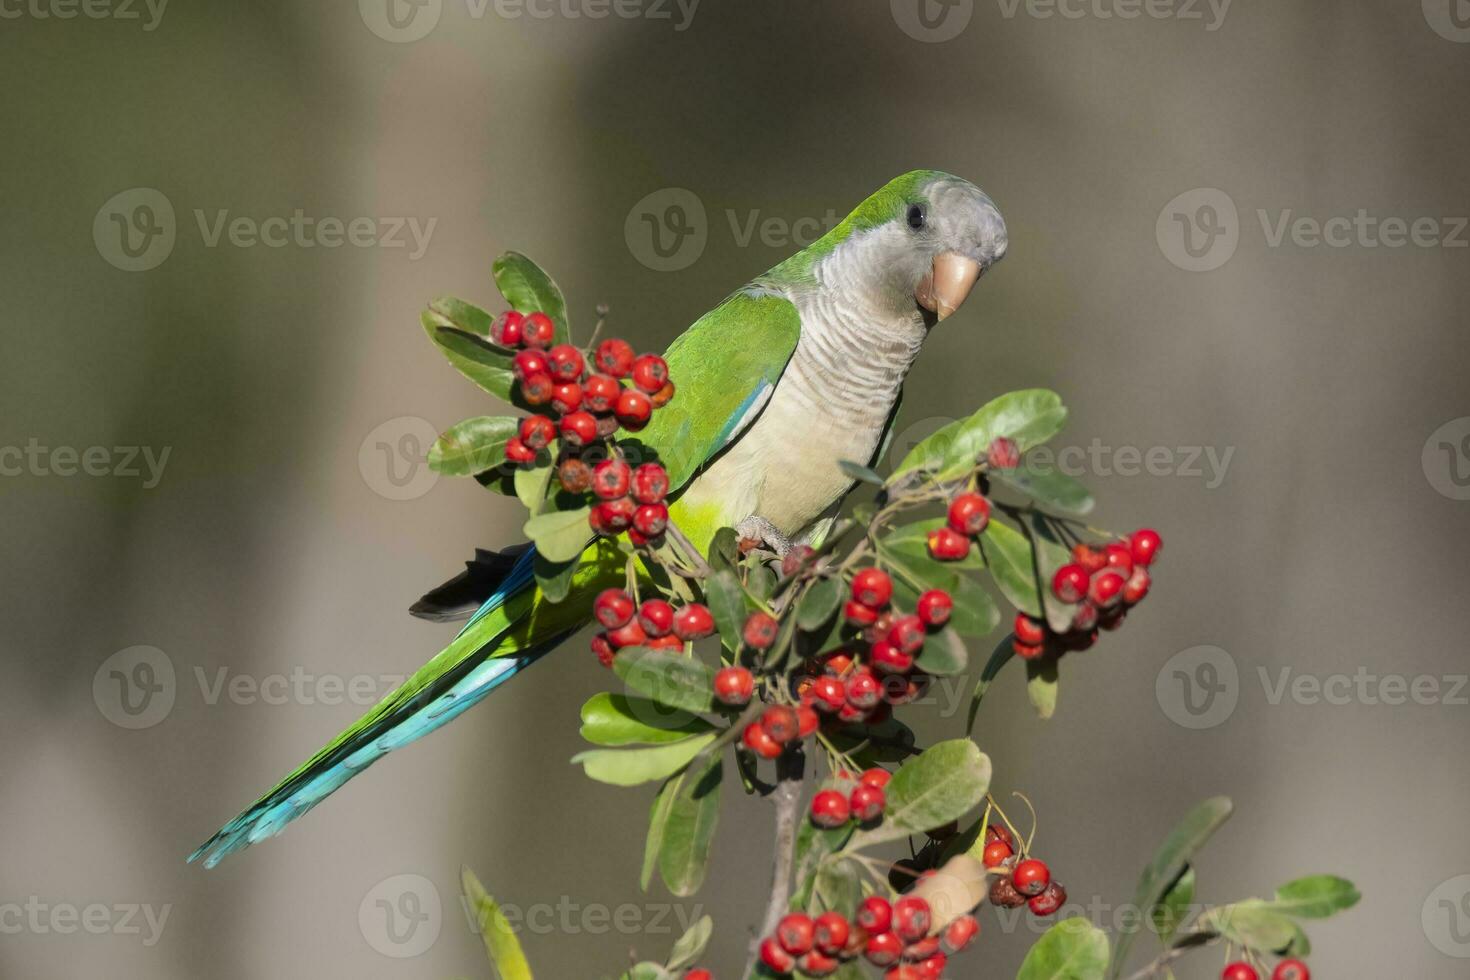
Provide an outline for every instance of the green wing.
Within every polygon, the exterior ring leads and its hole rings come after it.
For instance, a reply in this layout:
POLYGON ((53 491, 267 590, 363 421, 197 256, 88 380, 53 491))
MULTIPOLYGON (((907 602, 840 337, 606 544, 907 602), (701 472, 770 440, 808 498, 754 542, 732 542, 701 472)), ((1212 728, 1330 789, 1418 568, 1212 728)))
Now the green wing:
POLYGON ((676 490, 688 481, 698 469, 740 434, 772 392, 795 348, 801 329, 799 312, 789 300, 753 285, 736 293, 701 318, 671 344, 665 356, 677 388, 674 400, 657 412, 639 440, 658 453, 676 490))

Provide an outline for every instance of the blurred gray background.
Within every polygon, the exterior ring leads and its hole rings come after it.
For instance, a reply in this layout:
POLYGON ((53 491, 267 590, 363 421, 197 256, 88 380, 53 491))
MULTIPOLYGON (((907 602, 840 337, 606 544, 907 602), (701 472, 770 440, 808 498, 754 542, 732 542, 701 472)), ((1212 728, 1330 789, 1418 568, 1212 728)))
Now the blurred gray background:
MULTIPOLYGON (((660 347, 727 292, 796 249, 888 178, 914 167, 944 168, 982 184, 1009 219, 1011 255, 932 338, 911 379, 898 448, 1005 389, 1046 385, 1064 394, 1101 524, 1161 527, 1168 543, 1152 600, 1094 652, 1066 660, 1058 717, 1041 724, 1009 670, 988 700, 976 737, 996 763, 996 791, 1025 790, 1041 810, 1040 846, 1077 901, 1107 927, 1154 846, 1191 803, 1224 792, 1239 808, 1199 864, 1204 901, 1260 895, 1301 872, 1339 871, 1365 891, 1358 910, 1312 929, 1316 976, 1460 978, 1470 972, 1465 556, 1470 520, 1470 233, 1469 10, 1463 0, 1366 4, 1094 2, 761 0, 603 4, 599 0, 216 4, 31 1, 0 6, 0 234, 4 663, 0 718, 0 976, 35 978, 453 977, 489 972, 455 899, 462 862, 529 919, 522 938, 540 977, 614 976, 632 952, 660 958, 699 905, 716 916, 715 973, 732 977, 765 892, 766 806, 728 794, 709 887, 693 901, 636 891, 649 790, 590 784, 573 765, 578 705, 609 682, 579 639, 436 737, 387 759, 282 836, 206 872, 182 863, 188 851, 446 642, 452 629, 411 620, 406 605, 480 547, 517 540, 518 508, 467 481, 437 480, 416 459, 435 430, 496 407, 441 360, 416 323, 427 300, 451 292, 494 307, 489 262, 506 247, 528 252, 560 279, 583 330, 600 300, 636 344, 660 347), (357 245, 328 241, 357 219, 357 245)), ((978 951, 957 961, 954 976, 1011 976, 1036 932, 987 922, 978 951)), ((944 706, 911 715, 925 739, 957 735, 963 719, 944 706)), ((1214 976, 1223 961, 1212 951, 1179 975, 1214 976)))

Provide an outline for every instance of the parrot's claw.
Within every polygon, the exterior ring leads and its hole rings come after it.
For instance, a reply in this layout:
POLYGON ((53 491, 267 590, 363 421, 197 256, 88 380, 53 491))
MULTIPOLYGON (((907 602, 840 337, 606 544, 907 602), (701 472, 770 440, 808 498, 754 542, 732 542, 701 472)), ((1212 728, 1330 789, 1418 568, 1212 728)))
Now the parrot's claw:
POLYGON ((777 558, 783 558, 794 543, 768 520, 755 514, 737 523, 735 528, 739 541, 739 547, 742 554, 764 547, 774 553, 777 558))

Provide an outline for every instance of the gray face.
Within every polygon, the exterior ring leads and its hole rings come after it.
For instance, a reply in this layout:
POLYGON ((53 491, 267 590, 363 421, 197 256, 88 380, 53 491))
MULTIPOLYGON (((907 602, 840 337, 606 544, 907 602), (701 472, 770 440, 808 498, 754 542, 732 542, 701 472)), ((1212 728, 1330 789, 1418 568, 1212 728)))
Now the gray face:
MULTIPOLYGON (((1009 244, 1004 220, 994 203, 978 186, 959 178, 946 177, 937 179, 924 190, 928 203, 923 207, 923 228, 914 231, 917 240, 930 258, 947 252, 965 256, 980 264, 982 272, 1005 256, 1009 244)), ((913 215, 911 206, 905 217, 905 224, 912 226, 913 215)))

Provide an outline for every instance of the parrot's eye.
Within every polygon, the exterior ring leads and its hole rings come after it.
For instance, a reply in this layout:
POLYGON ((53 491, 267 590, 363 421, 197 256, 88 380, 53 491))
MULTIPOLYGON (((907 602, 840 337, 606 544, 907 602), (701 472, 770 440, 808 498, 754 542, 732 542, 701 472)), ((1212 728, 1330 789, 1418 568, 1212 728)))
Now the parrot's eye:
POLYGON ((925 226, 926 220, 925 210, 922 205, 914 204, 909 207, 907 214, 907 221, 910 227, 915 230, 920 230, 925 226))

